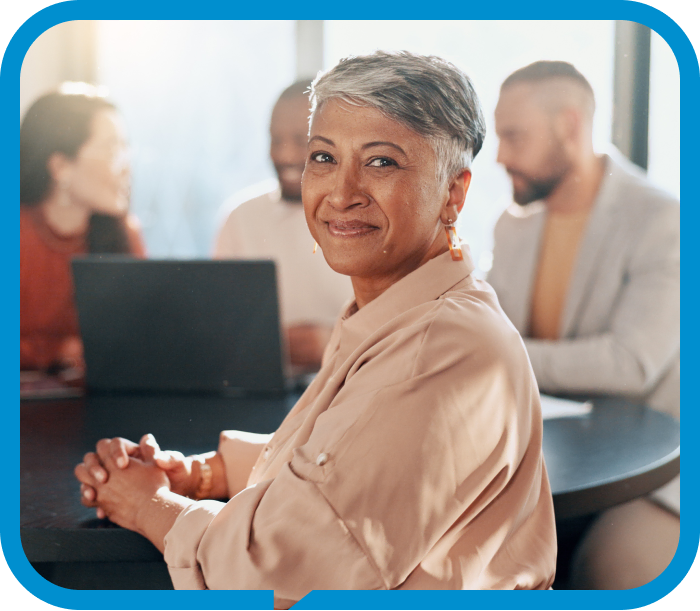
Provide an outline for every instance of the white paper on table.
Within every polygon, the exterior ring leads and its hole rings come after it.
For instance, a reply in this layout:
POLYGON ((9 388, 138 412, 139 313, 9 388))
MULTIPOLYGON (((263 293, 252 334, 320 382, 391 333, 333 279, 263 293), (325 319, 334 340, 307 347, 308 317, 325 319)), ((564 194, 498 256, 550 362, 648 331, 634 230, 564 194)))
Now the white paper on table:
POLYGON ((590 413, 593 407, 591 401, 581 402, 558 398, 543 394, 540 395, 543 420, 556 418, 581 416, 590 413))

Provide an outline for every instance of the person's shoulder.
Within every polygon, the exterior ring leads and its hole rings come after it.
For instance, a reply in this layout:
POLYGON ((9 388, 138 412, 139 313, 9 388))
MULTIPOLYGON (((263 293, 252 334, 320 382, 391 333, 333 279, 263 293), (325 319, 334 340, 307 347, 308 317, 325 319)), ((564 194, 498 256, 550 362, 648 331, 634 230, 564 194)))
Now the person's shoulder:
POLYGON ((42 223, 39 219, 41 219, 41 212, 35 205, 20 205, 20 242, 27 248, 32 247, 37 244, 43 244, 44 240, 41 235, 40 227, 42 223))
POLYGON ((605 199, 601 199, 601 204, 610 211, 605 218, 608 225, 621 228, 632 238, 627 242, 635 248, 644 251, 658 248, 657 240, 668 238, 667 243, 671 246, 680 236, 680 203, 676 197, 650 182, 642 170, 618 153, 612 152, 608 154, 606 172, 612 184, 602 186, 605 199))
POLYGON ((243 189, 235 193, 225 200, 218 212, 218 226, 223 225, 229 218, 233 218, 249 214, 253 214, 257 216, 264 215, 269 209, 278 205, 281 200, 281 196, 278 181, 275 179, 269 179, 243 189))
POLYGON ((469 276, 448 291, 436 301, 432 311, 426 313, 426 320, 430 322, 426 327, 426 342, 437 352, 452 352, 464 358, 473 357, 484 363, 500 359, 506 354, 514 350, 522 352, 522 344, 520 335, 501 309, 494 290, 487 282, 469 276))
POLYGON ((20 227, 23 228, 32 224, 31 216, 30 211, 28 206, 24 205, 20 205, 20 227))
POLYGON ((278 203, 281 199, 281 193, 277 179, 268 179, 240 190, 229 197, 224 203, 224 209, 227 209, 229 213, 237 209, 253 205, 266 205, 278 203))
POLYGON ((34 221, 29 206, 21 205, 20 208, 20 240, 22 247, 20 250, 20 254, 24 256, 27 252, 30 244, 37 239, 34 221))
POLYGON ((146 257, 146 248, 143 236, 141 223, 136 215, 129 213, 124 217, 124 225, 126 230, 129 247, 129 252, 135 256, 143 258, 146 257))
POLYGON ((139 234, 142 232, 142 225, 140 221, 136 215, 130 213, 126 215, 124 221, 125 225, 128 231, 139 234))
POLYGON ((526 227, 534 223, 537 223, 539 218, 545 213, 545 206, 543 202, 538 200, 523 206, 516 203, 511 203, 502 213, 496 222, 495 229, 496 234, 513 229, 526 227))
POLYGON ((649 212, 656 210, 672 212, 680 206, 679 200, 672 194, 651 182, 642 169, 637 166, 614 149, 606 152, 606 172, 609 178, 617 182, 616 196, 613 205, 623 209, 633 209, 638 215, 640 211, 649 212))
POLYGON ((499 304, 497 296, 492 286, 486 281, 470 275, 443 296, 447 315, 452 314, 456 324, 468 329, 474 334, 484 338, 491 336, 518 334, 510 321, 503 312, 499 304))

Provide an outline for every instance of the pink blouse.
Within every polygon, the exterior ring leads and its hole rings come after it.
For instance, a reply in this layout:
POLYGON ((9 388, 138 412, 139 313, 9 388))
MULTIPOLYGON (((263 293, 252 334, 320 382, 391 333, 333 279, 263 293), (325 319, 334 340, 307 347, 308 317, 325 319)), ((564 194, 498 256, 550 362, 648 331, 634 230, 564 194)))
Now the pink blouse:
POLYGON ((472 277, 473 264, 465 247, 465 261, 454 262, 448 253, 433 259, 389 288, 359 311, 353 303, 336 324, 319 374, 271 438, 223 431, 219 448, 224 459, 231 501, 199 501, 181 513, 165 540, 165 558, 176 589, 273 589, 276 607, 289 607, 313 589, 547 589, 552 583, 555 569, 556 543, 552 499, 541 450, 542 426, 538 390, 521 338, 503 313, 490 286, 472 277))

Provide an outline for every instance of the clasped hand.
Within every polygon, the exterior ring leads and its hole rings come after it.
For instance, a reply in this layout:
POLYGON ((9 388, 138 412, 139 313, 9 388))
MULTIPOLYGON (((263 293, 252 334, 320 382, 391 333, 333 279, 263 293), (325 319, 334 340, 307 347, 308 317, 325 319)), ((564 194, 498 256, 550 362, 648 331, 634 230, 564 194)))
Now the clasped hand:
POLYGON ((81 485, 81 501, 83 505, 97 508, 97 518, 107 518, 125 528, 143 533, 144 515, 153 504, 157 504, 163 490, 190 497, 196 487, 192 471, 192 458, 183 456, 181 452, 161 451, 153 435, 147 434, 137 443, 121 438, 103 439, 97 443, 96 451, 85 454, 83 462, 76 467, 74 472, 81 485))

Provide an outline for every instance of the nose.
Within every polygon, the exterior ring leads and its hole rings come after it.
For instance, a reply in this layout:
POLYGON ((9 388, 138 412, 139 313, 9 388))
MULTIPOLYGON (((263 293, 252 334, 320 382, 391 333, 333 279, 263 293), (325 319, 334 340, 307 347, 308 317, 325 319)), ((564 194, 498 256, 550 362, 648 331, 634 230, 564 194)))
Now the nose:
POLYGON ((337 171, 335 172, 333 188, 327 197, 328 202, 334 209, 341 210, 356 207, 362 207, 368 205, 370 200, 369 196, 363 191, 360 173, 357 169, 349 165, 345 166, 339 165, 337 171))

